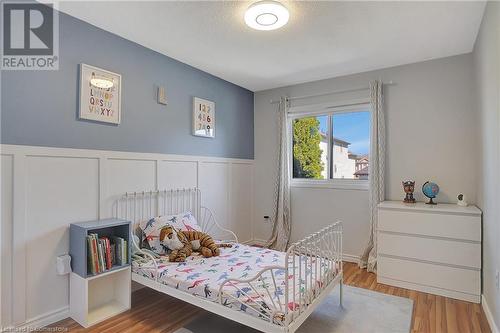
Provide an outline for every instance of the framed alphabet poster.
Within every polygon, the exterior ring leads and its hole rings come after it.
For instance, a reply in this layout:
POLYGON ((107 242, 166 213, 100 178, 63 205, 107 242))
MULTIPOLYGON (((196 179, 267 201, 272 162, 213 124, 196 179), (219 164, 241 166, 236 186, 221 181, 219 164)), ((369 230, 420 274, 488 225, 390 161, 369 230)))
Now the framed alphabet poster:
POLYGON ((215 103, 211 101, 195 97, 194 96, 193 103, 193 135, 198 136, 213 138, 215 137, 215 103))
POLYGON ((121 114, 121 75, 102 69, 84 64, 80 64, 80 97, 79 118, 101 122, 116 124, 120 124, 121 114))

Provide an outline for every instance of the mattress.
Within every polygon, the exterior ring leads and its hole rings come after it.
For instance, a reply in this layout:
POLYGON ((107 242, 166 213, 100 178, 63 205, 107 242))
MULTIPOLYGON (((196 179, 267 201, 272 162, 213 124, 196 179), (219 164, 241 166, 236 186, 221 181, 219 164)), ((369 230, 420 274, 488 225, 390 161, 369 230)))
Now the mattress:
MULTIPOLYGON (((253 281, 251 287, 248 283, 238 282, 224 285, 223 291, 222 304, 239 311, 279 324, 292 319, 294 314, 298 311, 300 305, 293 303, 293 283, 295 283, 295 291, 297 303, 300 295, 315 295, 327 279, 327 274, 330 270, 330 279, 337 269, 329 269, 328 264, 324 261, 309 257, 295 257, 296 275, 285 276, 285 269, 274 269, 272 276, 268 270, 257 280, 253 281), (289 300, 288 307, 292 315, 285 319, 284 312, 284 299, 285 286, 287 278, 289 282, 289 300), (272 318, 266 312, 273 308, 272 318), (298 275, 300 262, 300 276, 298 275)), ((220 256, 209 258, 204 258, 198 254, 188 257, 185 263, 169 262, 167 256, 157 260, 159 278, 159 282, 207 300, 219 303, 219 292, 221 284, 228 279, 236 279, 243 280, 253 278, 261 271, 266 268, 285 265, 285 253, 264 248, 253 247, 241 244, 235 244, 230 248, 221 248, 220 256)), ((154 279, 155 269, 151 261, 138 262, 134 261, 132 267, 132 271, 143 276, 154 279)))

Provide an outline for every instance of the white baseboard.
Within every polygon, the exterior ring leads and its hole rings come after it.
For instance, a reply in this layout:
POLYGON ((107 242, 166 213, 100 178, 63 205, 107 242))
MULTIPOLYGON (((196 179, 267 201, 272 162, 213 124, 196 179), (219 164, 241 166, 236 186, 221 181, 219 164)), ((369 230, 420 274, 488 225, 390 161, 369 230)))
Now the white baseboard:
POLYGON ((347 254, 343 254, 343 261, 348 262, 350 262, 355 263, 359 265, 360 260, 360 256, 356 255, 347 254))
POLYGON ((251 239, 253 240, 249 240, 243 244, 251 245, 264 246, 265 246, 267 242, 267 240, 259 239, 251 239))
POLYGON ((494 317, 489 307, 485 297, 484 295, 485 294, 481 295, 481 304, 486 317, 492 333, 500 333, 500 331, 497 325, 496 325, 494 317))
POLYGON ((29 332, 33 330, 41 328, 67 318, 70 316, 69 311, 69 307, 67 306, 56 310, 52 311, 29 319, 24 323, 16 327, 16 331, 29 332))

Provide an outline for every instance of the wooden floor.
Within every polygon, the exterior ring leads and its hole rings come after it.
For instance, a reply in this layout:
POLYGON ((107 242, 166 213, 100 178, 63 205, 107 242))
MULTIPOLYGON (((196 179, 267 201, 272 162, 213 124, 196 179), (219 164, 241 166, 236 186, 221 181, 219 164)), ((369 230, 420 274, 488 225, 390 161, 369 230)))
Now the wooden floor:
POLYGON ((344 278, 345 284, 393 295, 412 299, 414 302, 412 326, 412 332, 448 332, 452 333, 459 332, 491 332, 484 313, 480 304, 472 303, 405 289, 376 283, 376 275, 360 269, 354 264, 344 264, 344 278))
MULTIPOLYGON (((344 279, 346 284, 398 296, 409 298, 414 301, 412 332, 491 332, 484 314, 480 305, 471 303, 385 285, 376 283, 376 275, 360 269, 354 264, 346 263, 344 267, 344 279)), ((70 319, 55 323, 51 327, 67 328, 71 332, 119 333, 132 332, 161 332, 165 333, 172 332, 184 325, 203 310, 150 289, 144 288, 133 293, 132 298, 132 309, 86 330, 80 327, 77 323, 70 319)))

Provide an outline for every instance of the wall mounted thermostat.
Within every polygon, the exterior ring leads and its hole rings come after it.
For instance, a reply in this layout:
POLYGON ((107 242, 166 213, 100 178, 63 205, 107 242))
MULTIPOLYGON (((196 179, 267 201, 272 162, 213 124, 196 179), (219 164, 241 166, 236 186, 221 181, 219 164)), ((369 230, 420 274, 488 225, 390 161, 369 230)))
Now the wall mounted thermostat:
POLYGON ((165 87, 161 86, 160 85, 157 89, 157 102, 160 104, 165 105, 167 104, 167 100, 165 92, 165 87))

